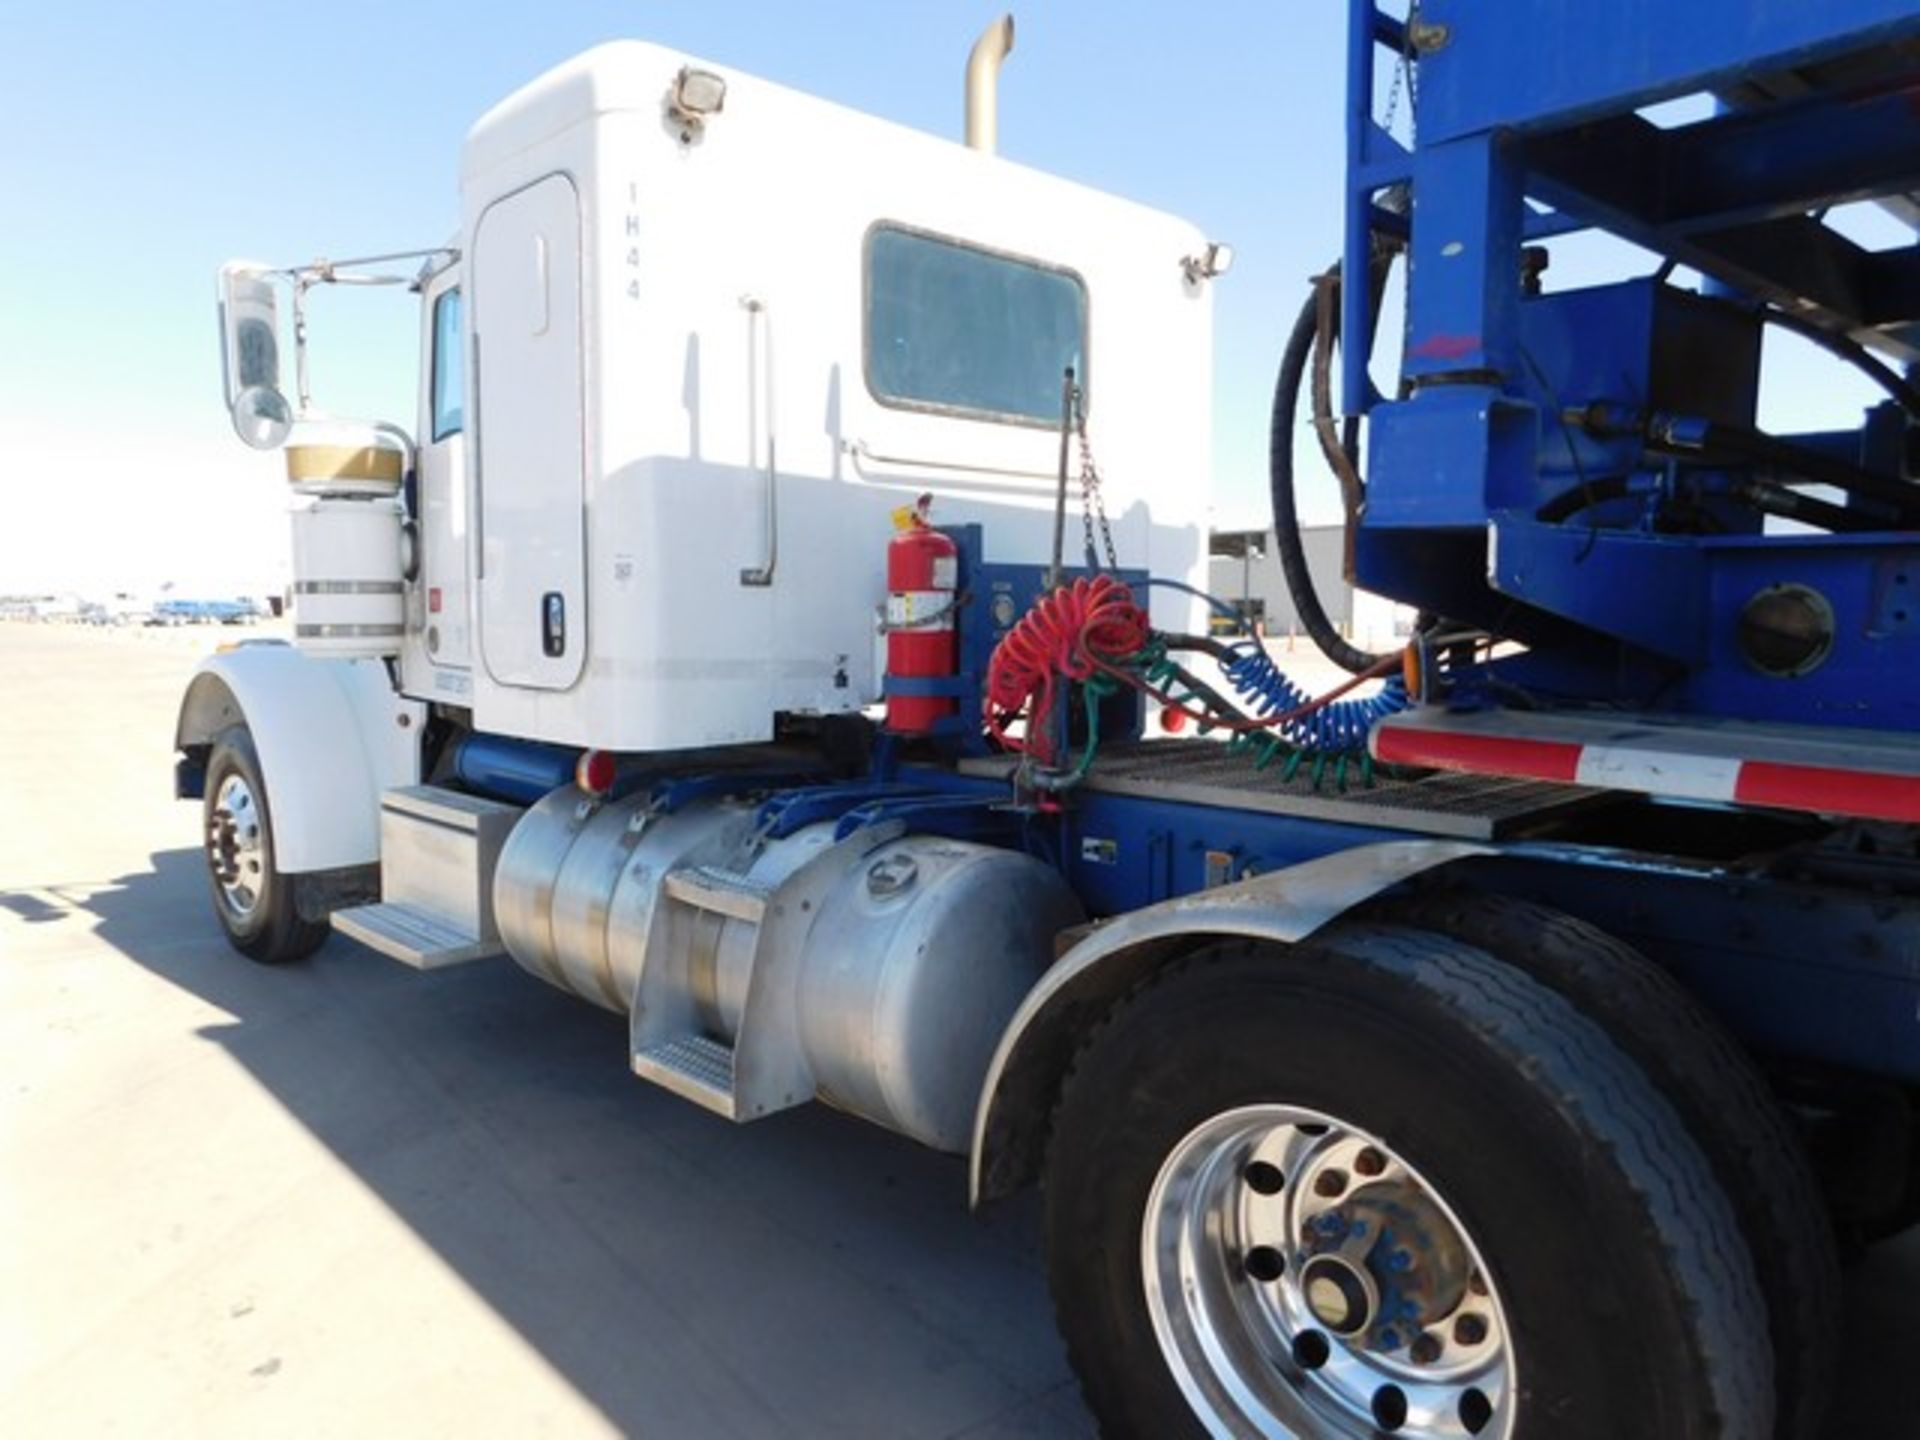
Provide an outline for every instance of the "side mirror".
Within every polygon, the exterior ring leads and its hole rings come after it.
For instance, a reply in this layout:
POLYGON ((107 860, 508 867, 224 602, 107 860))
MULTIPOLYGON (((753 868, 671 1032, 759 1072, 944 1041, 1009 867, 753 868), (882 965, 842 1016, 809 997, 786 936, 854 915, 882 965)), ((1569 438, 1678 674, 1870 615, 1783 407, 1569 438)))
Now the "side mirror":
POLYGON ((279 339, 277 293, 268 268, 237 260, 222 267, 219 276, 219 306, 225 400, 237 432, 243 441, 254 448, 271 449, 283 442, 291 425, 292 413, 280 389, 279 339))

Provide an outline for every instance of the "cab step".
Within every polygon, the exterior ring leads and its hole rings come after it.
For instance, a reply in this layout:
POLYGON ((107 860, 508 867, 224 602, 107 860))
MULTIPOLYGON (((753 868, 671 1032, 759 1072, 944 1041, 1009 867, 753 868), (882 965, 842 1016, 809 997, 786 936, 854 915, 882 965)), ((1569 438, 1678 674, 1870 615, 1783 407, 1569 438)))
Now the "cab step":
POLYGON ((417 904, 395 901, 360 906, 334 912, 330 919, 335 930, 415 969, 430 970, 505 954, 497 935, 487 939, 417 904))
POLYGON ((334 929, 416 969, 433 969, 504 954, 491 903, 494 874, 506 837, 522 813, 521 808, 437 787, 424 785, 392 789, 382 795, 380 816, 381 902, 334 912, 334 929))

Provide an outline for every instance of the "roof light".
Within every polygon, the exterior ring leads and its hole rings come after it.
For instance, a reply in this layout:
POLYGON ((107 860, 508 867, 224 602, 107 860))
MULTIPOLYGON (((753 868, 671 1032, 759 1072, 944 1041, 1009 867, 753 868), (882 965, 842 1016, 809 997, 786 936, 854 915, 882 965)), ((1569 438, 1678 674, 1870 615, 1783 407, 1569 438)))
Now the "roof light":
POLYGON ((727 87, 724 78, 713 72, 684 66, 678 73, 668 100, 668 106, 674 117, 691 128, 698 128, 705 119, 722 111, 727 87))

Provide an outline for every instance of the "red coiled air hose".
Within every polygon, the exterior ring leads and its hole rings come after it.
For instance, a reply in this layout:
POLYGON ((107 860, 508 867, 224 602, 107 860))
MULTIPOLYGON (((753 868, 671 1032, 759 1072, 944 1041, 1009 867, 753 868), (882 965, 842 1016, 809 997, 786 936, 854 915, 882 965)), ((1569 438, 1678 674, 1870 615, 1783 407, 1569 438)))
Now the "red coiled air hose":
POLYGON ((1110 575, 1085 577, 1044 597, 1010 630, 995 649, 988 668, 985 719, 989 733, 1006 748, 1031 755, 1045 765, 1054 763, 1055 727, 1053 721, 1058 676, 1073 681, 1086 680, 1098 667, 1086 651, 1089 644, 1106 656, 1126 656, 1144 647, 1149 637, 1149 617, 1134 601, 1130 588, 1110 575), (1011 737, 1005 728, 1024 716, 1025 736, 1011 737))

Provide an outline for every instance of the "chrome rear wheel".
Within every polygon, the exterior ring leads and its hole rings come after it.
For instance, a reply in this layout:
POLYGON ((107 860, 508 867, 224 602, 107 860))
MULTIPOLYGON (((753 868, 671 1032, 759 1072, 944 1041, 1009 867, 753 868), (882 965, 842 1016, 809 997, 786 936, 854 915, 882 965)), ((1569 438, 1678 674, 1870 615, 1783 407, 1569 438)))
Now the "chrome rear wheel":
POLYGON ((1479 1252, 1442 1196, 1392 1149, 1362 1129, 1319 1111, 1282 1105, 1252 1105, 1215 1115, 1192 1131, 1170 1151, 1149 1194, 1142 1229, 1142 1276, 1153 1327, 1167 1363, 1193 1408, 1216 1434, 1300 1437, 1304 1440, 1391 1435, 1505 1440, 1513 1431, 1514 1359, 1506 1317, 1479 1252))
POLYGON ((1044 1192, 1048 1277, 1069 1356, 1103 1435, 1153 1440, 1208 1436, 1281 1440, 1623 1440, 1777 1440, 1767 1312, 1729 1200, 1680 1117, 1634 1060, 1560 995, 1474 946, 1405 927, 1351 925, 1305 946, 1225 939, 1166 966, 1086 1030, 1051 1116, 1044 1192))

